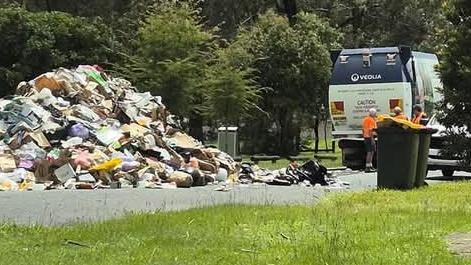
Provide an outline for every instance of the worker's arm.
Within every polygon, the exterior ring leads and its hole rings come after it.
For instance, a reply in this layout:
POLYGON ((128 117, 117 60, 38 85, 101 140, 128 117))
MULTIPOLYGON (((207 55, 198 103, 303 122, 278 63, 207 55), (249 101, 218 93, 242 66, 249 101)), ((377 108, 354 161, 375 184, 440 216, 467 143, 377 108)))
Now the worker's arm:
POLYGON ((372 137, 373 138, 377 136, 377 131, 376 133, 377 128, 372 128, 371 130, 370 128, 370 133, 372 134, 370 134, 372 137))

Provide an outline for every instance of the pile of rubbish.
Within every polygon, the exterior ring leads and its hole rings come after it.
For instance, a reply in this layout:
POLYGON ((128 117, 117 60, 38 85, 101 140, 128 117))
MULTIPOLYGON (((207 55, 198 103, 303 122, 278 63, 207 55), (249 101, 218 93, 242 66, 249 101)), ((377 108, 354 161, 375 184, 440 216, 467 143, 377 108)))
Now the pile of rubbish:
POLYGON ((300 166, 296 161, 292 161, 287 168, 272 171, 270 170, 260 168, 257 166, 253 166, 248 163, 242 163, 239 175, 239 182, 246 184, 259 182, 271 185, 288 186, 297 184, 314 185, 318 184, 324 186, 332 184, 329 180, 330 175, 328 174, 327 169, 316 161, 311 160, 300 166))
POLYGON ((211 183, 222 183, 235 182, 244 184, 261 183, 286 186, 295 184, 316 185, 332 185, 335 181, 328 177, 327 169, 315 161, 310 161, 300 166, 294 161, 285 169, 271 171, 244 163, 238 164, 227 154, 217 149, 205 147, 198 141, 179 130, 174 118, 162 102, 162 98, 147 92, 141 93, 127 80, 108 76, 99 66, 82 65, 72 70, 62 68, 39 76, 31 81, 19 83, 16 95, 0 99, 0 191, 67 189, 148 188, 156 189, 201 186, 211 183))
POLYGON ((239 172, 239 166, 230 156, 217 149, 204 147, 201 143, 177 129, 174 119, 162 102, 162 98, 148 93, 141 93, 127 80, 110 77, 98 66, 80 66, 72 70, 62 68, 39 76, 32 81, 19 83, 16 95, 0 99, 0 190, 88 189, 111 188, 169 188, 199 186, 211 182, 236 180, 239 172))

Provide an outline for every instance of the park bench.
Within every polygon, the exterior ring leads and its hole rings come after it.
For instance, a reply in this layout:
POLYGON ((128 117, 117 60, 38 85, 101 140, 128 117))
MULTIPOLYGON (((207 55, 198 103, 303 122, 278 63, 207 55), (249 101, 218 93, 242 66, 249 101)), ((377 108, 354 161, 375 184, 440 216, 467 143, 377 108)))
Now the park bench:
POLYGON ((288 156, 287 159, 290 160, 305 162, 313 159, 313 157, 309 156, 288 156))
POLYGON ((333 155, 320 155, 316 154, 315 156, 314 154, 314 158, 318 160, 337 160, 338 158, 337 156, 333 155))
POLYGON ((280 158, 280 156, 271 156, 257 155, 255 156, 251 156, 250 160, 256 164, 257 164, 261 161, 271 161, 274 165, 280 158))

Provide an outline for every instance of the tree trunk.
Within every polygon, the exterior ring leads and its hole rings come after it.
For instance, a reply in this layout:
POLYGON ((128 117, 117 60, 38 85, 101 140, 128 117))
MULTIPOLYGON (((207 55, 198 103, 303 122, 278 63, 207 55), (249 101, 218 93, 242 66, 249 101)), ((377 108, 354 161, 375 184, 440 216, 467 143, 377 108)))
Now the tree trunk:
POLYGON ((47 11, 49 12, 53 11, 51 9, 50 1, 49 0, 45 0, 47 11))
POLYGON ((296 138, 295 131, 293 127, 292 118, 292 113, 287 110, 279 112, 280 131, 279 138, 279 147, 278 145, 279 154, 283 156, 291 155, 296 153, 296 138))
POLYGON ((203 134, 203 116, 197 113, 193 113, 190 115, 189 122, 189 134, 196 139, 203 142, 204 141, 203 134))
POLYGON ((314 127, 315 143, 314 152, 317 153, 318 153, 319 147, 319 117, 316 115, 314 127))

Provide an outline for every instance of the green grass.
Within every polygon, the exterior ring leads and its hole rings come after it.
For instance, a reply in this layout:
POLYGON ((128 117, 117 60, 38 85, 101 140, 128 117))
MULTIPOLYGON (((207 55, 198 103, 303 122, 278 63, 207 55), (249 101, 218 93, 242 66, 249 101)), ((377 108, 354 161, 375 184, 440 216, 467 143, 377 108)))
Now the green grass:
MULTIPOLYGON (((336 158, 335 160, 325 159, 317 159, 321 164, 328 168, 334 168, 341 167, 342 163, 341 150, 337 148, 335 153, 328 153, 322 152, 324 153, 319 153, 316 155, 323 156, 335 156, 336 158)), ((288 166, 289 162, 289 160, 285 159, 281 159, 276 162, 277 163, 273 163, 270 161, 260 161, 258 165, 263 168, 266 168, 272 170, 284 168, 288 166)), ((302 152, 298 155, 300 156, 314 158, 314 152, 302 152)), ((246 161, 250 161, 250 156, 246 155, 248 156, 243 156, 243 160, 246 161)), ((303 163, 303 161, 298 161, 299 165, 303 163)))
POLYGON ((471 231, 471 182, 437 185, 410 192, 385 191, 345 194, 327 197, 319 205, 311 207, 293 206, 224 206, 206 209, 198 209, 182 212, 133 215, 123 219, 96 224, 56 228, 4 226, 0 227, 0 264, 98 264, 102 265, 115 264, 297 264, 471 264, 471 260, 461 258, 448 253, 443 237, 454 231, 471 231), (65 240, 73 240, 89 246, 85 247, 64 244, 65 240))
MULTIPOLYGON (((322 159, 317 158, 318 161, 323 165, 328 168, 335 168, 342 167, 342 155, 341 150, 336 143, 335 153, 329 152, 321 152, 316 155, 323 156, 332 156, 337 158, 333 160, 329 159, 322 159)), ((281 159, 276 161, 276 163, 272 163, 271 161, 261 161, 257 164, 262 168, 273 170, 279 169, 287 167, 290 162, 288 159, 281 159)), ((315 153, 311 151, 312 152, 301 152, 298 156, 314 158, 315 153)), ((243 161, 250 161, 251 155, 242 155, 243 161)), ((325 144, 323 140, 319 144, 319 148, 321 149, 325 148, 325 144)), ((331 141, 332 140, 328 139, 329 147, 331 147, 331 141)), ((309 147, 314 148, 313 142, 309 147)), ((303 161, 298 161, 299 165, 303 163, 303 161)))

